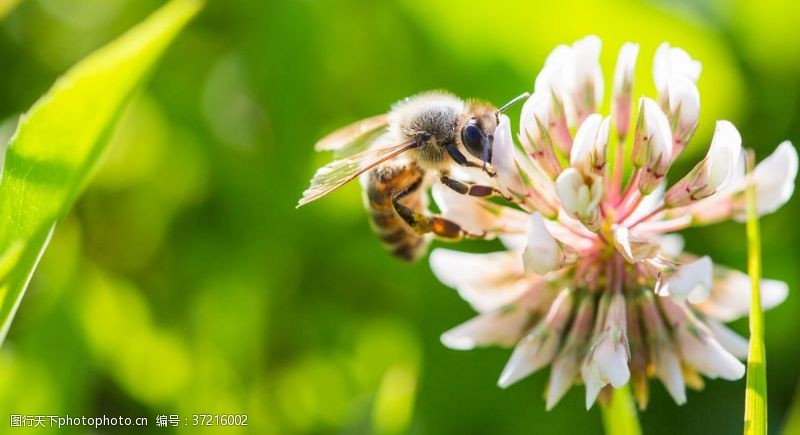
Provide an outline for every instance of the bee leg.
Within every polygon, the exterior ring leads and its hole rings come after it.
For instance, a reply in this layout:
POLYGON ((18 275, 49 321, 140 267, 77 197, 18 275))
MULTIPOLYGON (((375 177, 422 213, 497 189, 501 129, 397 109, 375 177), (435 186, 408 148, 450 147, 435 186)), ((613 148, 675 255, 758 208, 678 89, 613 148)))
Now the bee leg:
POLYGON ((486 234, 473 234, 466 231, 458 224, 448 219, 439 216, 422 213, 400 203, 404 197, 418 189, 422 183, 422 176, 413 183, 398 191, 392 195, 392 205, 396 213, 416 232, 421 235, 431 233, 443 238, 457 240, 463 238, 484 238, 486 234))
POLYGON ((508 201, 512 201, 513 199, 494 187, 490 186, 482 185, 471 182, 462 182, 448 177, 445 175, 440 179, 443 184, 458 193, 478 197, 485 197, 495 195, 499 196, 508 201))

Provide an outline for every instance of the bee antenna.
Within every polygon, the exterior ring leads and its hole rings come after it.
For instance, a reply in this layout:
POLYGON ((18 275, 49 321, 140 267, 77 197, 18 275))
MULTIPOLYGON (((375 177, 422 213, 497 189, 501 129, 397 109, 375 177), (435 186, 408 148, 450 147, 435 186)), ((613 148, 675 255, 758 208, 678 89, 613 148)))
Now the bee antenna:
POLYGON ((497 115, 501 114, 506 110, 524 99, 528 98, 531 94, 528 92, 524 92, 513 99, 498 109, 497 110, 497 115))

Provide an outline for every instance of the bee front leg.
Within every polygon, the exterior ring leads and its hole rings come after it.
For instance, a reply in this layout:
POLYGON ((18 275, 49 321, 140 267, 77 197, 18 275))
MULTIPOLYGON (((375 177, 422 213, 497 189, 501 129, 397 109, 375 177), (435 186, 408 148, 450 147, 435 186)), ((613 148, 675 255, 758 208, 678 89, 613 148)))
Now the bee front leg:
POLYGON ((440 179, 443 184, 458 193, 476 197, 484 197, 496 195, 501 197, 508 201, 512 201, 513 199, 494 187, 479 184, 471 182, 463 182, 450 178, 446 175, 443 175, 440 179))
POLYGON ((486 234, 474 234, 465 230, 458 224, 441 216, 431 215, 417 211, 407 206, 400 203, 403 198, 416 190, 421 186, 422 179, 421 176, 418 180, 393 194, 392 199, 392 205, 394 210, 413 230, 419 234, 423 234, 432 233, 440 237, 453 240, 465 238, 484 238, 486 234))

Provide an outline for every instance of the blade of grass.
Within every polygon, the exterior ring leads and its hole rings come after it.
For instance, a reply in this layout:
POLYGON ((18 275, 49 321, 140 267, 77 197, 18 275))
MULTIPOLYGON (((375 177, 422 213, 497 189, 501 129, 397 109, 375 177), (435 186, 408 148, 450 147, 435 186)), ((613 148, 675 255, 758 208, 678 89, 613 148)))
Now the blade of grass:
POLYGON ((144 21, 115 40, 91 54, 74 66, 52 86, 21 119, 7 151, 4 172, 0 181, 0 345, 4 339, 38 261, 45 248, 55 224, 68 210, 92 173, 93 169, 106 147, 107 140, 115 121, 173 39, 203 5, 200 0, 173 0, 154 13, 144 21))
MULTIPOLYGON (((766 373, 766 359, 764 341, 764 320, 760 294, 761 260, 760 232, 758 216, 756 210, 756 195, 754 183, 750 179, 746 191, 747 219, 746 228, 748 247, 748 271, 751 282, 751 300, 749 321, 750 335, 747 370, 744 422, 744 435, 764 435, 767 431, 767 396, 766 373)), ((752 174, 755 159, 752 150, 747 151, 747 173, 752 174)))
POLYGON ((604 406, 601 406, 603 423, 605 433, 611 435, 641 435, 641 430, 635 405, 628 384, 620 388, 614 389, 610 403, 604 406))

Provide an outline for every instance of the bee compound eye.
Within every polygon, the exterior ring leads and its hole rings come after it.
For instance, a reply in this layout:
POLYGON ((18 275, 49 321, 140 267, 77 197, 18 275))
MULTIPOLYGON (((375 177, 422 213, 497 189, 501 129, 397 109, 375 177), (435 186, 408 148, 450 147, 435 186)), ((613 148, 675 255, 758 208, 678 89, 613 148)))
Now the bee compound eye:
POLYGON ((483 158, 483 134, 478 126, 473 124, 469 124, 462 128, 461 137, 465 147, 469 153, 478 158, 483 158))

